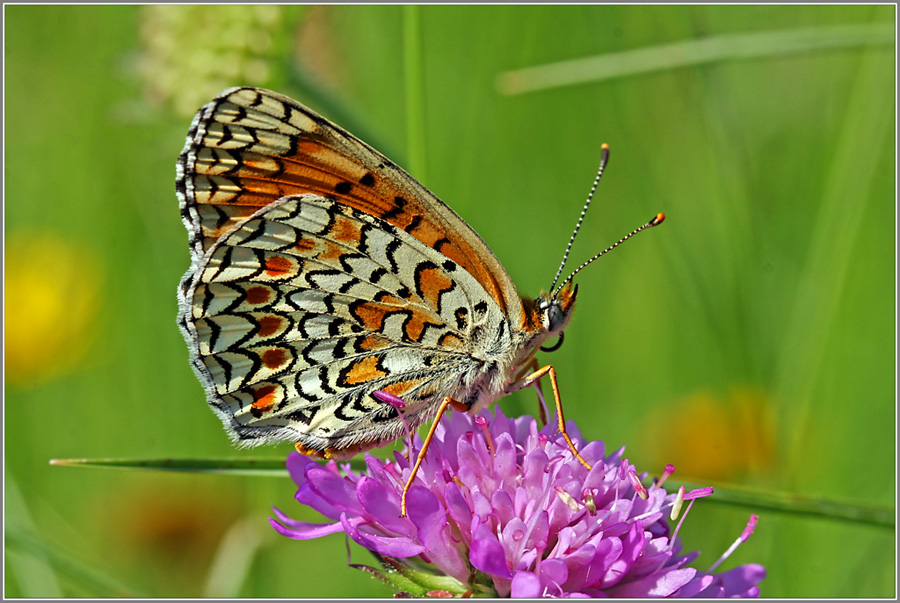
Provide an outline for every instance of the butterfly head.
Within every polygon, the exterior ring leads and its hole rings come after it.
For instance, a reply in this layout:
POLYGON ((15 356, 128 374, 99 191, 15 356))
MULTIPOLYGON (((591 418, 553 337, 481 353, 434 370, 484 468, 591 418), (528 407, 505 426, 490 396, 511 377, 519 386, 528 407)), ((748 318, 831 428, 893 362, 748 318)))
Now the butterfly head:
POLYGON ((534 309, 544 330, 550 335, 555 335, 561 333, 567 324, 574 306, 578 288, 570 282, 555 294, 543 293, 536 299, 534 309))
POLYGON ((570 282, 554 293, 541 293, 533 302, 530 309, 531 313, 531 323, 536 330, 540 331, 544 338, 559 336, 557 343, 550 347, 541 347, 545 351, 553 351, 561 345, 563 332, 571 316, 577 294, 577 287, 570 282))

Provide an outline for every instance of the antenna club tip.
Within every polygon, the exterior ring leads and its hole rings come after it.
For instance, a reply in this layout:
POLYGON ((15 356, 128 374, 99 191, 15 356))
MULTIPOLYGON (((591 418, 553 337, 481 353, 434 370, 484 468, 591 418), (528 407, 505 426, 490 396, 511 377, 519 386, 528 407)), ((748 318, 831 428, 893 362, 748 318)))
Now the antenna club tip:
POLYGON ((601 145, 601 149, 604 150, 608 151, 609 149, 609 145, 606 143, 602 143, 601 145))
POLYGON ((649 224, 652 228, 652 226, 656 226, 662 223, 665 219, 665 214, 661 212, 660 211, 650 222, 649 224))

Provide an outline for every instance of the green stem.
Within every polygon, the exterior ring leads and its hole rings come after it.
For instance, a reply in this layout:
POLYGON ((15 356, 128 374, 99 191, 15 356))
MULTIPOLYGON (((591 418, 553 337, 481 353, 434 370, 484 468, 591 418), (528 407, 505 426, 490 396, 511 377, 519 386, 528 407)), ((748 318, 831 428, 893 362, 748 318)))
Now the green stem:
POLYGON ((424 95, 424 76, 422 56, 421 21, 419 5, 403 5, 403 24, 406 120, 409 171, 421 181, 426 182, 424 95))

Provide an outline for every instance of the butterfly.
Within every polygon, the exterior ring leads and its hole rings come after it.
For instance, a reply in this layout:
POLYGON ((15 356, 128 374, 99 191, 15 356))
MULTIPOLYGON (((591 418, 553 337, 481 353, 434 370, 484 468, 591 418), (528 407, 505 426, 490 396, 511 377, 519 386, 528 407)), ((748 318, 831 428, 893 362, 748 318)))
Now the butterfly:
MULTIPOLYGON (((326 458, 345 458, 390 442, 430 420, 433 424, 407 484, 408 491, 441 414, 449 407, 475 412, 549 374, 556 402, 560 431, 578 455, 566 431, 553 366, 539 368, 534 356, 546 339, 561 336, 574 308, 577 292, 570 278, 552 292, 524 299, 491 249, 464 220, 406 172, 370 146, 294 100, 267 90, 244 87, 227 89, 196 113, 177 163, 176 190, 189 239, 191 265, 178 287, 179 325, 189 349, 191 365, 205 389, 208 402, 234 440, 245 446, 281 440, 293 442, 300 453, 326 458)), ((630 235, 663 221, 662 213, 630 235)))

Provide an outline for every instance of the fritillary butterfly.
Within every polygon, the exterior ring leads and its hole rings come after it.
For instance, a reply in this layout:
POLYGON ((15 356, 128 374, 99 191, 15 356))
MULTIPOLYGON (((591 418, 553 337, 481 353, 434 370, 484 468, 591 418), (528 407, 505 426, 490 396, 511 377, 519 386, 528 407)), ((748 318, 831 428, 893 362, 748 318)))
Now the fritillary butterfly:
MULTIPOLYGON (((549 373, 557 405, 559 426, 567 440, 553 367, 536 370, 535 354, 545 339, 562 334, 574 306, 577 290, 568 278, 560 287, 533 300, 521 298, 505 269, 479 235, 460 217, 402 169, 357 138, 290 98, 262 89, 232 87, 198 111, 177 164, 176 188, 193 260, 178 289, 179 325, 190 350, 191 362, 212 406, 235 441, 250 445, 277 440, 292 441, 299 452, 326 458, 344 458, 392 441, 425 422, 436 422, 448 405, 473 412, 549 373), (382 400, 400 398, 404 409, 382 400)), ((661 214, 631 234, 662 221, 661 214)))

